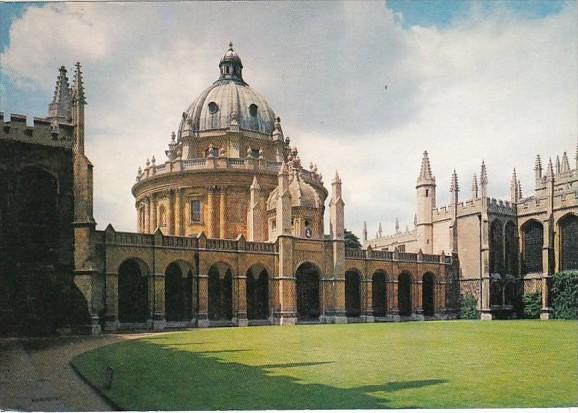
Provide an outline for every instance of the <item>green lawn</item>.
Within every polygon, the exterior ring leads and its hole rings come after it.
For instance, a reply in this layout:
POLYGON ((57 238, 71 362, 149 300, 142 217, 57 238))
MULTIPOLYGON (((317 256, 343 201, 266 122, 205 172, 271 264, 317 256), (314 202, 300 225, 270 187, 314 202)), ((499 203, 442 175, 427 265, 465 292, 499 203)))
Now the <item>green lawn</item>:
POLYGON ((122 408, 134 410, 309 409, 393 408, 552 407, 576 406, 578 402, 578 324, 574 321, 452 321, 403 323, 202 329, 158 335, 111 345, 77 356, 72 362, 79 372, 122 408), (111 390, 103 390, 106 365, 114 368, 114 381, 111 390))

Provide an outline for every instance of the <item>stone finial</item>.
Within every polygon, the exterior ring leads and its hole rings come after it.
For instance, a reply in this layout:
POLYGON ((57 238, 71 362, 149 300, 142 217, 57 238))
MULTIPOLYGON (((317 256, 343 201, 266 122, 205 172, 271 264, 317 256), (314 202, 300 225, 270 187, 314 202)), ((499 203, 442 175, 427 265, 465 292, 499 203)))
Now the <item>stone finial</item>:
POLYGON ((547 169, 547 173, 546 177, 550 179, 552 179, 554 176, 554 172, 552 160, 550 157, 548 162, 547 169))
POLYGON ((176 135, 174 131, 171 134, 171 140, 168 146, 169 148, 165 152, 165 153, 167 157, 171 162, 176 159, 179 155, 178 149, 178 145, 176 142, 176 135))
POLYGON ((154 166, 156 164, 156 160, 154 156, 154 154, 151 159, 151 164, 154 166))
POLYGON ((521 200, 522 198, 522 189, 521 182, 518 178, 518 199, 521 200))
POLYGON ((337 170, 336 169, 335 176, 332 182, 334 183, 338 183, 341 184, 342 182, 337 170))
POLYGON ((259 150, 259 159, 264 159, 264 151, 262 147, 260 147, 259 150))
POLYGON ((146 164, 145 164, 147 168, 150 166, 150 161, 148 157, 146 160, 146 164))
POLYGON ((431 180, 436 179, 432 176, 432 172, 429 158, 428 153, 427 151, 424 151, 423 154, 418 181, 431 180))
POLYGON ((536 157, 534 169, 535 175, 535 183, 536 187, 538 187, 542 180, 543 172, 541 158, 539 154, 536 157))
POLYGON ((72 88, 72 101, 77 102, 81 104, 86 104, 85 94, 84 90, 83 79, 82 75, 81 66, 78 61, 75 65, 75 69, 72 88))
POLYGON ((261 188, 258 182, 257 176, 255 175, 254 175, 252 183, 250 187, 251 190, 259 190, 261 188))
POLYGON ((48 108, 48 118, 60 118, 69 120, 71 117, 71 93, 68 80, 66 68, 61 66, 57 77, 53 99, 48 108))
POLYGON ((556 156, 555 166, 556 170, 556 174, 559 175, 561 171, 561 164, 559 155, 556 156))
POLYGON ((474 172, 473 178, 472 185, 471 193, 472 191, 472 197, 473 199, 477 199, 479 196, 479 190, 477 178, 477 176, 474 172))
POLYGON ((516 170, 514 167, 511 180, 511 202, 516 204, 519 200, 519 186, 518 188, 519 181, 516 174, 516 170))
POLYGON ((400 226, 398 218, 396 216, 395 223, 395 232, 398 233, 399 233, 400 226))
POLYGON ((383 223, 379 222, 378 231, 379 237, 381 237, 383 232, 382 231, 382 224, 383 223))
POLYGON ((414 227, 417 227, 417 215, 418 214, 414 213, 414 220, 413 218, 414 227))
POLYGON ((251 147, 247 147, 246 153, 246 157, 248 158, 252 158, 252 149, 251 147))
POLYGON ((480 177, 482 186, 483 185, 487 185, 488 182, 487 169, 484 161, 482 161, 480 177))
POLYGON ((566 173, 570 171, 570 167, 568 157, 566 152, 563 152, 561 167, 561 171, 562 173, 566 173))
POLYGON ((454 169, 452 174, 450 186, 450 191, 451 193, 455 193, 459 192, 459 190, 458 177, 455 169, 454 169))
POLYGON ((274 129, 272 134, 274 142, 275 141, 283 141, 283 132, 281 126, 281 120, 278 116, 275 120, 274 125, 274 129))
POLYGON ((363 223, 363 241, 367 241, 367 235, 368 237, 367 230, 367 224, 365 220, 363 223))

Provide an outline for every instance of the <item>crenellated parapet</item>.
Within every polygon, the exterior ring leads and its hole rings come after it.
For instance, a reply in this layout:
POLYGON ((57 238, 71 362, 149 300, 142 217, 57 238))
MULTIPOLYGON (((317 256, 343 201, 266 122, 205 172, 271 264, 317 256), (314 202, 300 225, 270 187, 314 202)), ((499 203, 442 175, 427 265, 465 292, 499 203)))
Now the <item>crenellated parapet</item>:
POLYGON ((16 114, 12 114, 7 116, 2 112, 0 112, 0 139, 16 141, 31 144, 43 145, 71 149, 73 142, 74 126, 69 123, 41 118, 34 117, 30 126, 26 115, 16 114))

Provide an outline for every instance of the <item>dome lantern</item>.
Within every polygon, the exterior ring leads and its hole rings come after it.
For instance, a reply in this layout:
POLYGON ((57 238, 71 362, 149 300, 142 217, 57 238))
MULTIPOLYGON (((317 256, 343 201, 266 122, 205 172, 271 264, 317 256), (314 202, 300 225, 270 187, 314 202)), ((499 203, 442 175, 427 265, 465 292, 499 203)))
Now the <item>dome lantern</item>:
POLYGON ((223 79, 236 81, 246 85, 242 77, 242 70, 243 66, 240 58, 236 52, 234 51, 232 42, 230 42, 229 47, 225 54, 221 60, 219 65, 220 71, 220 75, 219 80, 223 80, 223 79))

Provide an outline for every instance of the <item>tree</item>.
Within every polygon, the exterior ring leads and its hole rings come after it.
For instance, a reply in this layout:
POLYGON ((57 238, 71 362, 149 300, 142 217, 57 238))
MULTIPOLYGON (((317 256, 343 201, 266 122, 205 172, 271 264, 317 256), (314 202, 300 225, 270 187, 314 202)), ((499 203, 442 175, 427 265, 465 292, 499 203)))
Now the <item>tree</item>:
POLYGON ((352 232, 345 229, 344 231, 345 247, 349 249, 361 249, 362 247, 358 237, 353 233, 352 232))

